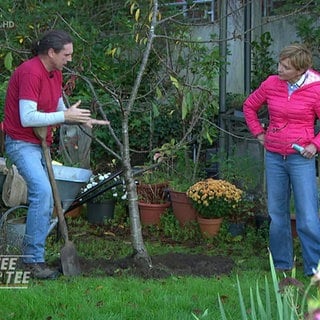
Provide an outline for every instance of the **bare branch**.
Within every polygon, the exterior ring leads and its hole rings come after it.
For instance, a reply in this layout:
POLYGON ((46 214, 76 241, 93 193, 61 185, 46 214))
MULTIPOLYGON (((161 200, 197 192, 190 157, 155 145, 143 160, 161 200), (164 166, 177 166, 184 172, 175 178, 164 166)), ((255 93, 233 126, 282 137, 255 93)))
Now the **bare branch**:
MULTIPOLYGON (((89 87, 91 91, 98 106, 98 109, 104 120, 107 120, 107 116, 102 107, 102 105, 99 100, 98 96, 90 79, 86 77, 79 73, 69 70, 71 69, 65 68, 70 71, 69 72, 70 75, 76 75, 85 81, 89 87)), ((95 140, 109 152, 119 159, 121 159, 121 156, 117 154, 112 150, 105 145, 102 141, 95 137, 91 136, 91 138, 95 140)), ((108 126, 107 124, 110 133, 115 140, 120 149, 120 151, 123 147, 123 146, 121 142, 115 133, 113 129, 111 124, 109 124, 108 126)), ((87 132, 85 134, 89 135, 87 132)))
POLYGON ((81 37, 79 33, 75 31, 73 27, 62 17, 63 16, 59 14, 61 13, 56 12, 58 13, 56 13, 59 18, 68 26, 70 30, 72 30, 73 33, 77 35, 77 37, 83 41, 83 42, 88 43, 85 39, 81 37))

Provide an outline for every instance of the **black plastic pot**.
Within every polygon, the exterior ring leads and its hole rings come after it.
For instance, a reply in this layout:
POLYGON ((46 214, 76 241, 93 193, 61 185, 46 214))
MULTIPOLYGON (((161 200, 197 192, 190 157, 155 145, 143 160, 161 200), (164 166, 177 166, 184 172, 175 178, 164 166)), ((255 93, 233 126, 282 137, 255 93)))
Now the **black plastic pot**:
POLYGON ((240 222, 236 223, 230 222, 228 228, 229 233, 234 237, 241 235, 243 235, 245 233, 245 229, 246 225, 245 222, 240 222))
POLYGON ((94 224, 104 224, 105 220, 109 219, 113 219, 114 217, 115 201, 112 199, 108 200, 103 201, 105 202, 98 203, 88 202, 87 205, 87 219, 89 223, 94 224))

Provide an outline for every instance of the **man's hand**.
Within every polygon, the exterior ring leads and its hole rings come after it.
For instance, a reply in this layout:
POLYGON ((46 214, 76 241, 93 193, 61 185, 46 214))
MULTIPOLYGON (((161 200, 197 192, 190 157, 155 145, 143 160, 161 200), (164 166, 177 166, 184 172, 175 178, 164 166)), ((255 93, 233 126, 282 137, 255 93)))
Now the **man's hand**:
POLYGON ((64 111, 65 118, 65 122, 68 123, 79 123, 83 124, 88 127, 91 128, 95 125, 108 125, 110 122, 107 120, 99 120, 91 118, 91 114, 90 110, 77 108, 81 104, 81 100, 79 100, 79 101, 71 106, 71 107, 64 111))
POLYGON ((95 125, 108 125, 111 123, 107 120, 99 120, 91 118, 91 119, 84 124, 86 126, 90 128, 94 127, 92 126, 95 125))
POLYGON ((81 100, 79 100, 79 101, 71 106, 71 107, 64 111, 65 121, 67 123, 82 123, 84 124, 91 120, 91 114, 90 110, 77 108, 81 104, 81 100))

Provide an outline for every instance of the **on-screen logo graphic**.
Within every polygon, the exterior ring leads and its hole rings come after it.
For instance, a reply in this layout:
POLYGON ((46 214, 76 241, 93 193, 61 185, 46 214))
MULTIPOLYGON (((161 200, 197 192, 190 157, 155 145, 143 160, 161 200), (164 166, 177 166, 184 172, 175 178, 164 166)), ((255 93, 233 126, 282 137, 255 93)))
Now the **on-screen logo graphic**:
POLYGON ((30 280, 31 276, 31 272, 29 271, 22 270, 19 268, 18 261, 27 256, 19 255, 0 255, 0 289, 26 289, 30 280))

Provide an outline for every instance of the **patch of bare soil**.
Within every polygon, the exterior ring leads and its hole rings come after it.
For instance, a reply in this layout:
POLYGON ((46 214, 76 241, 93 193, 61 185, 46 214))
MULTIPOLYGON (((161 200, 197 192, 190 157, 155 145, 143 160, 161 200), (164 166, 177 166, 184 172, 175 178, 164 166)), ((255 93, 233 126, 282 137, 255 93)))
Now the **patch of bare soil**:
POLYGON ((124 273, 126 273, 147 279, 159 279, 171 276, 194 276, 209 277, 229 274, 232 270, 234 263, 230 257, 218 256, 209 256, 201 254, 171 253, 166 254, 151 256, 152 264, 151 268, 141 266, 137 264, 133 257, 128 257, 117 260, 96 259, 92 260, 80 258, 80 263, 82 271, 85 276, 99 275, 104 276, 115 276, 124 273))

